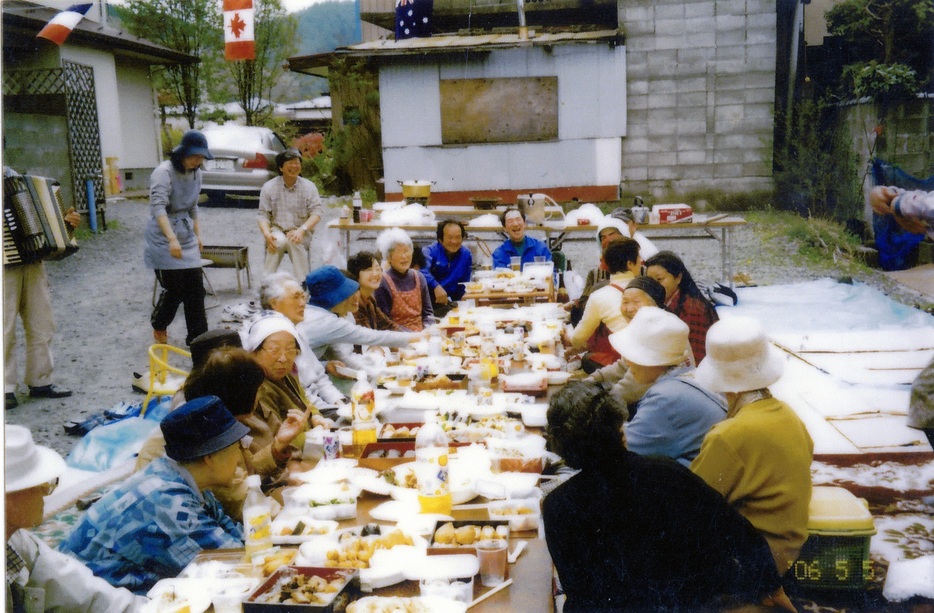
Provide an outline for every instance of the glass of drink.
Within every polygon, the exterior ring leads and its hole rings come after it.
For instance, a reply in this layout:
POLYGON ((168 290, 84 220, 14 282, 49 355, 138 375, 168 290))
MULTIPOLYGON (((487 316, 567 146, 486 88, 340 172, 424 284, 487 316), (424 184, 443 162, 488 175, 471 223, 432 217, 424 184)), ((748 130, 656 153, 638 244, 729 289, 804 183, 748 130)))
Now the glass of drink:
POLYGON ((519 271, 521 268, 521 256, 512 256, 510 259, 510 266, 513 271, 519 271))
POLYGON ((505 579, 505 575, 507 563, 507 540, 484 540, 477 543, 476 549, 480 567, 481 584, 488 587, 494 587, 502 583, 505 579))

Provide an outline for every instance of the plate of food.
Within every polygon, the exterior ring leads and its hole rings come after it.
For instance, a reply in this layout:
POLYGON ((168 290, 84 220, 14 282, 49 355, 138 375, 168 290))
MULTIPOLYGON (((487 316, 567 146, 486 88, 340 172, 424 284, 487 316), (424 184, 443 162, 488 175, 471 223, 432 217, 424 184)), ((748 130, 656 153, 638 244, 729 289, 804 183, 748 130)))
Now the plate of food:
POLYGON ((319 520, 307 514, 302 514, 283 512, 272 521, 270 526, 273 544, 281 545, 300 544, 312 538, 332 534, 338 529, 338 522, 331 520, 319 520))
POLYGON ((382 383, 383 388, 389 391, 392 395, 403 395, 407 391, 413 387, 413 381, 409 379, 406 381, 392 380, 388 380, 382 383))
MULTIPOLYGON (((379 474, 390 484, 390 496, 395 500, 405 501, 410 500, 416 500, 418 495, 415 462, 407 462, 395 466, 379 474)), ((470 479, 459 475, 458 470, 449 470, 449 478, 452 500, 452 504, 463 504, 473 499, 478 495, 470 479)), ((454 467, 453 460, 449 466, 454 467)))
POLYGON ((146 594, 151 600, 141 609, 145 613, 171 613, 187 611, 191 613, 203 613, 212 605, 210 593, 202 579, 187 579, 171 578, 158 581, 146 594))

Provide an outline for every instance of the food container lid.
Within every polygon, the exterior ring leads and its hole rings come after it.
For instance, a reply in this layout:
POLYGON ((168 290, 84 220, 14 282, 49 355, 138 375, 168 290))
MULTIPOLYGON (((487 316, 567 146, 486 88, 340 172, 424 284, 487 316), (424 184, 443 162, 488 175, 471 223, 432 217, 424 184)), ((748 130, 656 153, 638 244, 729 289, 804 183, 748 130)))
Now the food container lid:
POLYGON ((412 564, 405 569, 405 575, 407 580, 422 580, 429 581, 443 579, 464 579, 472 577, 479 572, 479 562, 476 556, 468 554, 454 554, 450 555, 433 555, 414 560, 412 564))
POLYGON ((860 499, 844 488, 833 486, 814 486, 809 507, 809 515, 808 530, 814 534, 831 534, 861 536, 875 534, 873 518, 866 505, 865 501, 860 499))

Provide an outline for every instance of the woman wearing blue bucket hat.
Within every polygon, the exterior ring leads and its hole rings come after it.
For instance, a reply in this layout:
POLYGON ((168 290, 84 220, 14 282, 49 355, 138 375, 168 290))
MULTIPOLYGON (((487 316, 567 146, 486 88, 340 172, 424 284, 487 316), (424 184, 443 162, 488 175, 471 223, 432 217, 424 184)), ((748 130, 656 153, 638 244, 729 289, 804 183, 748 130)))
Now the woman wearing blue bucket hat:
POLYGON ((183 136, 180 144, 171 153, 170 158, 155 168, 150 179, 151 216, 146 226, 144 260, 147 267, 153 269, 162 291, 151 316, 154 340, 162 344, 168 341, 167 329, 173 320, 180 305, 184 305, 187 330, 186 345, 208 329, 204 305, 205 293, 202 276, 201 253, 202 241, 198 218, 198 205, 202 178, 201 167, 205 159, 212 159, 205 136, 197 130, 189 130, 183 136))

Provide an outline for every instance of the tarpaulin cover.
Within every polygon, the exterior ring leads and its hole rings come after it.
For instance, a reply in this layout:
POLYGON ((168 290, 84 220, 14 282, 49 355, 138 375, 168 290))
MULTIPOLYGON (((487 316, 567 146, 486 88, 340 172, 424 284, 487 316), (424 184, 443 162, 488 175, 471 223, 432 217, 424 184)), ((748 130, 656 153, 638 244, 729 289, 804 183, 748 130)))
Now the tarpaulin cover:
MULTIPOLYGON (((910 252, 924 239, 924 234, 913 234, 900 227, 891 215, 881 216, 873 213, 873 230, 882 270, 903 270, 909 267, 910 252)), ((893 186, 905 189, 930 191, 934 190, 934 176, 924 179, 913 177, 896 166, 874 157, 872 164, 873 185, 893 186)))

